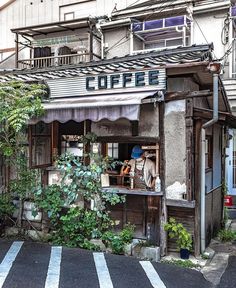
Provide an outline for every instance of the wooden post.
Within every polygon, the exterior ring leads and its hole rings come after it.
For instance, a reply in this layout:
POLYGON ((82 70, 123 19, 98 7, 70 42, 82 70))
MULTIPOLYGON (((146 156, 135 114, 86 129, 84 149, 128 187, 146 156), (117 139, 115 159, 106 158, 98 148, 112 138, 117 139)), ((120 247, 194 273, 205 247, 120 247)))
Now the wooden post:
POLYGON ((200 199, 201 199, 200 195, 201 191, 200 186, 200 165, 201 157, 200 153, 201 147, 201 134, 202 120, 195 120, 194 124, 195 132, 194 131, 195 137, 195 151, 194 168, 195 166, 194 175, 195 180, 194 183, 194 188, 195 208, 195 215, 194 219, 195 223, 194 228, 195 226, 194 232, 195 246, 195 250, 194 248, 195 255, 199 255, 200 253, 200 199))
POLYGON ((165 230, 164 229, 164 224, 166 223, 167 219, 167 214, 165 188, 165 139, 164 122, 165 104, 164 102, 160 102, 158 106, 159 108, 159 137, 160 141, 159 145, 160 155, 160 166, 159 164, 160 169, 161 187, 162 192, 163 190, 163 194, 161 204, 161 208, 159 213, 160 219, 159 224, 160 222, 160 242, 161 254, 162 256, 166 254, 167 250, 167 235, 165 230))
MULTIPOLYGON (((84 137, 87 133, 91 132, 91 121, 89 120, 85 120, 84 123, 84 137)), ((85 145, 84 149, 84 153, 87 154, 90 152, 90 143, 89 143, 85 145)), ((85 157, 84 159, 85 165, 88 165, 89 163, 89 157, 85 157)))
POLYGON ((18 65, 19 67, 18 63, 19 57, 19 45, 18 40, 19 42, 19 37, 18 33, 16 33, 15 38, 15 68, 19 68, 18 65))
POLYGON ((160 197, 158 196, 146 196, 147 198, 147 227, 149 235, 149 240, 151 244, 158 245, 160 244, 160 233, 159 235, 160 219, 159 217, 160 211, 159 212, 160 207, 159 203, 160 201, 160 197))
POLYGON ((193 193, 194 175, 193 154, 193 99, 190 98, 186 100, 186 186, 187 200, 192 202, 193 198, 193 193))
POLYGON ((93 59, 93 34, 91 30, 91 29, 90 27, 89 40, 89 44, 90 48, 89 46, 89 51, 90 63, 93 59))
POLYGON ((59 126, 57 121, 54 121, 52 124, 52 131, 51 133, 52 137, 52 141, 51 145, 52 149, 51 148, 52 154, 52 162, 54 162, 56 157, 58 156, 58 126, 59 126))

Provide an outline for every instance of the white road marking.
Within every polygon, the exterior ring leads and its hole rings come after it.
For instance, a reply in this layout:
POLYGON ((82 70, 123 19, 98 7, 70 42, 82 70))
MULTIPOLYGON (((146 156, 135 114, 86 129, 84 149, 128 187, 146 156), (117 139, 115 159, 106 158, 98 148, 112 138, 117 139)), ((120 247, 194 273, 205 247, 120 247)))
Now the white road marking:
POLYGON ((110 276, 109 271, 107 267, 106 261, 103 253, 93 253, 94 260, 97 273, 99 281, 100 287, 101 288, 113 288, 113 285, 110 276))
POLYGON ((2 287, 9 272, 15 259, 21 248, 24 242, 22 241, 17 241, 13 242, 10 248, 2 261, 0 265, 0 288, 2 287))
POLYGON ((151 285, 155 288, 166 288, 165 284, 163 283, 158 274, 151 263, 148 261, 140 261, 140 263, 146 274, 151 283, 151 285))
POLYGON ((48 269, 47 276, 45 284, 45 288, 58 288, 59 286, 60 272, 61 256, 62 252, 62 248, 61 246, 51 247, 51 252, 49 264, 48 269))

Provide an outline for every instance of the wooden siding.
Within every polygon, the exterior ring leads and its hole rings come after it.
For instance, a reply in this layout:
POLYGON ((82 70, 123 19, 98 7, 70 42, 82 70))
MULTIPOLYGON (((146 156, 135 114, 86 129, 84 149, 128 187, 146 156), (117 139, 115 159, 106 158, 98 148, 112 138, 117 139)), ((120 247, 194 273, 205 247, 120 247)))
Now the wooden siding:
POLYGON ((128 223, 135 225, 135 230, 134 237, 136 238, 145 239, 151 242, 152 244, 159 245, 160 239, 160 197, 156 196, 129 195, 128 195, 126 195, 126 203, 120 204, 114 206, 110 206, 109 209, 111 212, 111 216, 114 221, 118 221, 120 223, 114 228, 118 231, 125 227, 123 226, 128 223))
MULTIPOLYGON (((187 231, 193 235, 194 235, 194 213, 194 209, 188 208, 177 207, 169 206, 167 211, 168 215, 168 219, 171 217, 175 218, 178 223, 182 223, 183 225, 187 230, 187 231)), ((167 245, 168 251, 178 251, 175 239, 169 239, 168 237, 168 241, 167 245)), ((194 236, 193 237, 193 242, 195 242, 194 240, 194 236)))
POLYGON ((223 206, 223 195, 221 189, 221 187, 219 187, 206 195, 206 246, 209 245, 210 241, 211 241, 212 237, 216 236, 216 235, 222 224, 223 206))

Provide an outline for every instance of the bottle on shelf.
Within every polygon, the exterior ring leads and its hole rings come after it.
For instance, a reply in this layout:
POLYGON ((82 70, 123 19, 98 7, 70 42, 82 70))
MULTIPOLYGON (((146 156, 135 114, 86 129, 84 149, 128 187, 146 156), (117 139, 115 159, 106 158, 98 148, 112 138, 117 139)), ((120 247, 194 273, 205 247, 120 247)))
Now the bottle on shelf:
POLYGON ((155 191, 157 192, 161 192, 161 181, 159 175, 157 175, 155 181, 155 191))

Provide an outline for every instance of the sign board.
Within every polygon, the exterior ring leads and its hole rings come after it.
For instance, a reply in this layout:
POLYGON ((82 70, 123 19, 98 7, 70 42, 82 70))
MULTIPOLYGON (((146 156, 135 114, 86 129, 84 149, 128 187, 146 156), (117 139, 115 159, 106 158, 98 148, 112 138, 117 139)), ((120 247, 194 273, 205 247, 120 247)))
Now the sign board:
POLYGON ((151 91, 166 90, 166 72, 164 68, 160 69, 144 69, 140 71, 124 72, 98 74, 94 75, 92 74, 85 76, 68 77, 50 80, 47 80, 50 90, 50 98, 59 98, 74 97, 94 95, 100 95, 122 93, 134 92, 151 91))

